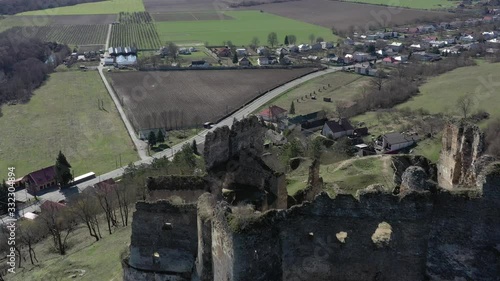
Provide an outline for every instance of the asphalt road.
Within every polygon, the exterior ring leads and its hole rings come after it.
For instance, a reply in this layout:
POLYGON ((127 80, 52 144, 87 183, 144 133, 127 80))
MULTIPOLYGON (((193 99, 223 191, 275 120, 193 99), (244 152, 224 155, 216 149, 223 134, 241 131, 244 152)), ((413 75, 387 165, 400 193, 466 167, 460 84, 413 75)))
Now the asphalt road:
MULTIPOLYGON (((154 158, 161 158, 165 156, 170 159, 179 151, 184 144, 190 144, 195 139, 198 145, 204 143, 206 134, 210 131, 212 131, 219 127, 227 126, 231 127, 234 119, 240 120, 248 116, 262 106, 274 98, 294 87, 307 81, 328 73, 339 71, 341 67, 336 67, 312 73, 300 78, 289 82, 267 93, 241 108, 215 125, 211 129, 201 131, 195 136, 170 148, 155 154, 151 157, 147 157, 143 149, 137 151, 144 153, 141 157, 141 160, 135 162, 134 165, 146 164, 150 164, 154 158)), ((38 196, 43 203, 44 200, 57 201, 65 200, 72 195, 80 192, 84 189, 106 179, 115 178, 122 176, 126 167, 125 166, 98 176, 94 179, 84 182, 63 191, 55 189, 38 196)), ((133 129, 118 102, 117 106, 124 121, 132 129, 129 133, 135 145, 134 138, 141 143, 137 138, 133 129)), ((33 203, 33 197, 24 190, 16 192, 17 200, 29 200, 33 203)), ((32 212, 39 209, 40 202, 24 208, 18 212, 22 216, 25 212, 32 212)), ((114 100, 115 98, 114 92, 103 75, 101 65, 99 71, 103 78, 104 82, 110 93, 114 100)), ((137 145, 141 145, 139 142, 137 145)))

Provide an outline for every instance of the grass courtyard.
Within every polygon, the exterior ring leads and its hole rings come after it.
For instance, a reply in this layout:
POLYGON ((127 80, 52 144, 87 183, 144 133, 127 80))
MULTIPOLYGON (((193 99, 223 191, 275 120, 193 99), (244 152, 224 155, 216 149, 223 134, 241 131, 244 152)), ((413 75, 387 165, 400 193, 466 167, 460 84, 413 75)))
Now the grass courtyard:
POLYGON ((274 15, 257 11, 229 11, 224 13, 234 19, 229 20, 205 20, 156 22, 157 30, 162 42, 171 41, 178 43, 209 43, 209 45, 221 45, 225 41, 230 41, 237 46, 248 45, 253 37, 258 37, 261 45, 267 45, 267 37, 270 32, 276 32, 278 36, 278 43, 282 44, 285 36, 292 34, 297 37, 297 43, 309 43, 308 35, 313 34, 317 37, 322 37, 328 41, 336 41, 337 37, 327 28, 322 27, 274 15))
POLYGON ((368 4, 383 5, 399 7, 418 9, 439 9, 456 7, 460 1, 438 0, 417 0, 419 1, 411 0, 389 0, 391 1, 383 0, 346 0, 349 2, 367 3, 368 4))
POLYGON ((119 115, 97 72, 68 71, 53 73, 43 86, 36 90, 29 103, 1 107, 3 115, 0 119, 0 130, 3 136, 0 151, 0 171, 7 171, 7 167, 16 167, 16 176, 20 177, 32 171, 54 164, 58 151, 63 151, 74 170, 76 176, 92 171, 99 174, 115 169, 117 160, 121 155, 122 166, 138 159, 136 152, 119 115), (105 110, 98 110, 98 99, 103 101, 105 110))
POLYGON ((105 1, 89 3, 79 4, 73 6, 59 7, 50 9, 31 11, 24 12, 17 15, 40 15, 44 16, 67 15, 74 15, 97 14, 116 14, 119 12, 133 12, 144 11, 144 5, 142 0, 107 0, 105 1))

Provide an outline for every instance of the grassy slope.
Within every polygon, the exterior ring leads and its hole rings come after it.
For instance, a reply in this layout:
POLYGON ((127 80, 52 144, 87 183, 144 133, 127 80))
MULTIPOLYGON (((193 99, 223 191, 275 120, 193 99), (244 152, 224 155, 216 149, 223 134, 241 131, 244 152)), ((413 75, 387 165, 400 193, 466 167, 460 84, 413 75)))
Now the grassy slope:
POLYGON ((53 164, 58 151, 62 150, 74 168, 75 176, 91 171, 100 174, 115 169, 115 158, 121 153, 122 165, 137 160, 137 154, 133 151, 133 146, 123 124, 111 99, 105 89, 97 72, 70 71, 52 74, 46 84, 37 90, 29 103, 20 105, 2 107, 3 115, 0 119, 0 130, 3 136, 0 154, 0 171, 6 171, 9 166, 16 166, 16 176, 22 176, 31 171, 53 164), (106 111, 99 110, 97 106, 97 99, 103 99, 106 111))
POLYGON ((130 242, 131 232, 131 226, 117 228, 112 235, 108 234, 104 219, 100 221, 100 226, 103 239, 97 242, 88 235, 88 231, 83 225, 76 231, 70 235, 69 242, 72 247, 68 250, 68 254, 64 256, 59 255, 53 251, 51 237, 34 246, 39 261, 41 262, 38 266, 33 268, 30 264, 29 259, 23 263, 26 268, 22 270, 18 269, 15 275, 10 274, 6 276, 6 281, 39 281, 62 280, 72 280, 69 276, 78 272, 67 272, 70 270, 83 269, 86 273, 81 277, 74 278, 75 280, 86 281, 118 281, 123 279, 120 258, 120 254, 127 246, 130 242))
POLYGON ((455 114, 457 113, 455 105, 458 98, 469 93, 473 93, 476 105, 474 109, 482 109, 491 114, 491 119, 496 118, 500 118, 500 112, 499 108, 500 100, 500 84, 497 82, 500 81, 500 63, 490 64, 492 63, 483 63, 476 66, 467 67, 456 69, 450 72, 431 79, 420 88, 421 94, 409 101, 398 106, 399 108, 404 107, 409 107, 412 109, 424 108, 433 113, 445 112, 455 114))
MULTIPOLYGON (((500 117, 500 110, 497 109, 500 102, 500 86, 497 81, 500 81, 500 63, 493 64, 489 63, 481 63, 477 66, 460 68, 428 80, 429 81, 420 87, 421 94, 410 100, 397 106, 397 108, 409 107, 413 110, 423 108, 427 110, 431 113, 437 113, 442 112, 454 115, 458 115, 455 105, 458 98, 468 93, 474 93, 475 101, 476 105, 474 110, 481 109, 487 111, 491 115, 490 120, 500 117)), ((382 114, 380 123, 377 116, 373 111, 362 115, 356 116, 353 120, 357 122, 365 122, 370 129, 371 134, 376 136, 391 131, 398 131, 405 123, 396 124, 390 114, 386 113, 382 114)), ((439 134, 434 139, 421 142, 414 150, 414 154, 418 154, 423 155, 434 161, 438 160, 441 143, 441 138, 439 134)), ((487 125, 488 121, 479 124, 483 127, 487 125)))
POLYGON ((241 46, 249 44, 253 37, 258 37, 262 45, 267 45, 267 37, 270 32, 277 32, 279 43, 283 43, 285 35, 290 34, 294 34, 297 38, 297 42, 309 42, 308 36, 312 33, 318 37, 320 36, 329 41, 336 41, 336 37, 326 28, 282 17, 257 11, 234 11, 232 12, 224 12, 235 20, 188 21, 162 22, 156 22, 158 32, 162 41, 187 42, 197 42, 202 43, 209 42, 210 45, 221 45, 223 41, 231 40, 235 45, 241 46))
POLYGON ((437 0, 389 0, 391 1, 383 0, 345 0, 351 2, 368 3, 369 4, 384 5, 401 7, 419 9, 438 9, 450 7, 456 7, 459 1, 437 0))
POLYGON ((41 10, 24 12, 18 15, 44 15, 48 16, 57 15, 70 15, 93 14, 116 14, 119 12, 128 12, 145 11, 144 6, 142 0, 106 0, 106 1, 90 3, 80 4, 72 6, 61 7, 50 9, 41 10))
POLYGON ((272 104, 279 106, 288 110, 293 100, 294 102, 296 114, 306 114, 323 109, 332 112, 335 110, 335 101, 340 100, 348 100, 361 92, 361 88, 369 81, 369 78, 364 76, 339 71, 337 72, 324 75, 306 82, 286 92, 260 108, 260 110, 272 104), (309 98, 297 102, 297 98, 300 98, 313 92, 315 90, 317 99, 313 100, 309 98), (333 102, 324 102, 322 97, 331 97, 333 102), (323 90, 323 86, 328 89, 323 90), (331 87, 327 87, 329 83, 331 87), (318 92, 320 88, 322 92, 318 92))

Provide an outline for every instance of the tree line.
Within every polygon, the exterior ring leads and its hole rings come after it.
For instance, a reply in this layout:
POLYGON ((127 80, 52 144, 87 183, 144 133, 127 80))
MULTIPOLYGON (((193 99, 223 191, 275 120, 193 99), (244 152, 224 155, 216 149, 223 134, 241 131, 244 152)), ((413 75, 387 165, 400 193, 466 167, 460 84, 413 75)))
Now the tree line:
POLYGON ((29 38, 7 31, 0 34, 0 105, 9 102, 14 101, 25 102, 31 97, 33 90, 40 86, 47 78, 49 73, 69 55, 71 51, 68 46, 52 42, 43 42, 37 39, 29 38))
POLYGON ((19 13, 27 11, 39 10, 66 6, 70 6, 82 3, 97 2, 102 0, 0 0, 0 15, 10 15, 19 13))

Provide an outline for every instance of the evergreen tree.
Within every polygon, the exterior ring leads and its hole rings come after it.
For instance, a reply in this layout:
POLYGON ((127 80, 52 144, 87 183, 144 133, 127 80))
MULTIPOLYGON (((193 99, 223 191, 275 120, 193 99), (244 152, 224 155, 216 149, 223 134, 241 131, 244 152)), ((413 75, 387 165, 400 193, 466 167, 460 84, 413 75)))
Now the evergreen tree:
POLYGON ((289 45, 289 40, 288 35, 286 35, 284 41, 284 45, 287 46, 289 45))
POLYGON ((161 143, 165 142, 165 136, 163 134, 161 129, 160 129, 157 134, 156 139, 156 141, 157 143, 161 143))
POLYGON ((148 140, 148 144, 150 147, 154 147, 152 146, 156 145, 156 143, 157 139, 155 134, 154 131, 152 131, 149 133, 148 140))
POLYGON ((291 114, 295 114, 295 109, 294 102, 292 101, 289 112, 291 114))
POLYGON ((64 186, 66 185, 71 181, 73 180, 73 176, 71 173, 71 166, 64 155, 60 150, 55 164, 56 179, 56 181, 60 186, 64 186))
POLYGON ((235 64, 238 63, 238 57, 236 52, 235 51, 232 62, 235 64))
POLYGON ((198 150, 196 140, 193 140, 192 145, 192 150, 194 154, 198 155, 198 150))

